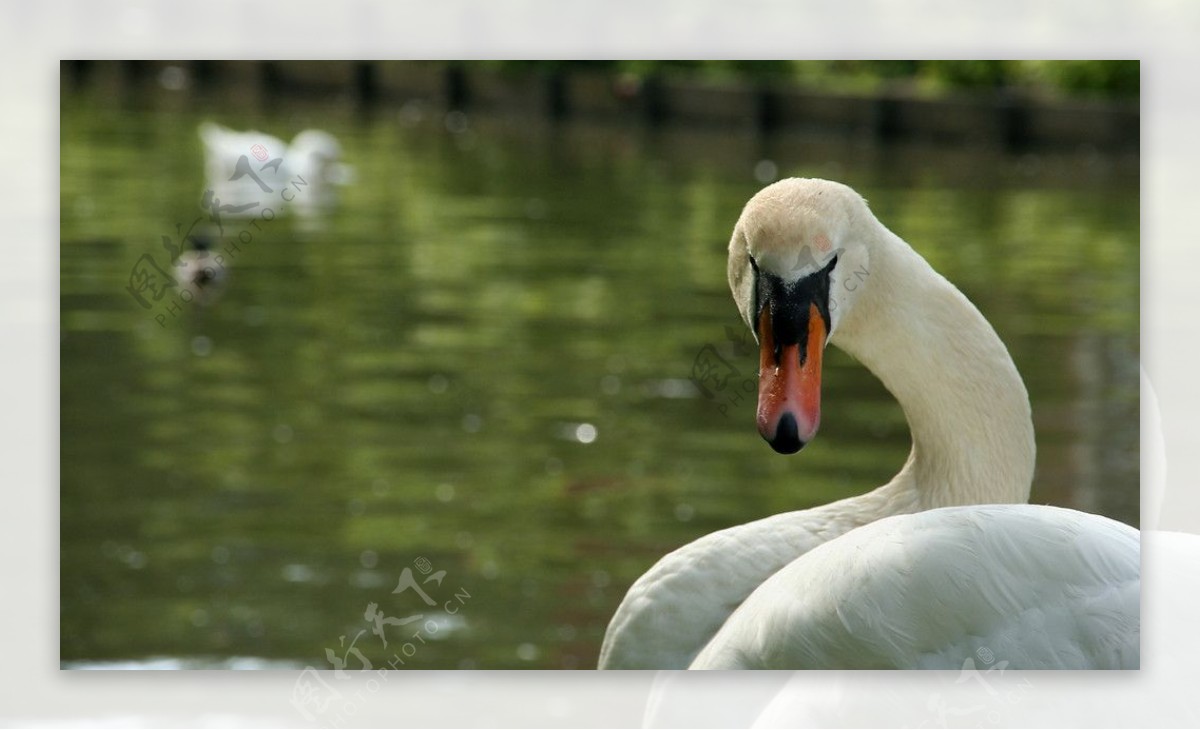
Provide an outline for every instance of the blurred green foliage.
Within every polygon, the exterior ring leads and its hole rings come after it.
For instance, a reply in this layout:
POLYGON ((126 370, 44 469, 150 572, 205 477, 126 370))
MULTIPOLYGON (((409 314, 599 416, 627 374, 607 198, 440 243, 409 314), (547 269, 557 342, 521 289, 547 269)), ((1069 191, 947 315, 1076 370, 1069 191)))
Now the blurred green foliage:
POLYGON ((687 76, 717 79, 736 78, 758 82, 789 81, 831 90, 868 92, 887 87, 899 87, 934 95, 963 90, 1010 89, 1046 95, 1133 98, 1139 93, 1139 62, 1134 60, 1031 61, 1027 60, 861 60, 792 61, 784 60, 658 60, 600 61, 497 61, 488 63, 507 71, 544 71, 587 70, 644 77, 657 76, 687 76))

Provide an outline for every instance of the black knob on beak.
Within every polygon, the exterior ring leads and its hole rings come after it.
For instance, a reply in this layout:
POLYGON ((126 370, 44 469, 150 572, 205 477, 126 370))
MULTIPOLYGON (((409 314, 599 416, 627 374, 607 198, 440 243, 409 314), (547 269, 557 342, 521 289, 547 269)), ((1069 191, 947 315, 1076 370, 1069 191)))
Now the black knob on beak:
POLYGON ((776 452, 783 454, 793 454, 802 449, 805 444, 798 436, 798 424, 793 414, 785 412, 780 418, 774 438, 768 442, 776 452))

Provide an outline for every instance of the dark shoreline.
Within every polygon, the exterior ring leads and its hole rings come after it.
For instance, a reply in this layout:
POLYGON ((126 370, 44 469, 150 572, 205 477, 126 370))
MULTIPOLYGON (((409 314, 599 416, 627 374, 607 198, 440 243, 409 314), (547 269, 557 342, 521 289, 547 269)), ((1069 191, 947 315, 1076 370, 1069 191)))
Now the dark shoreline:
POLYGON ((629 78, 588 70, 507 72, 472 64, 390 61, 62 61, 62 88, 136 89, 156 84, 169 65, 182 69, 188 86, 248 100, 325 95, 362 109, 385 108, 416 101, 445 110, 479 111, 565 120, 582 117, 658 127, 683 125, 734 129, 768 135, 778 132, 820 132, 889 142, 910 140, 975 146, 1004 151, 1085 149, 1108 153, 1139 151, 1140 113, 1137 102, 1037 98, 1012 92, 985 92, 934 99, 899 90, 870 94, 840 94, 771 82, 717 81, 672 77, 629 78))

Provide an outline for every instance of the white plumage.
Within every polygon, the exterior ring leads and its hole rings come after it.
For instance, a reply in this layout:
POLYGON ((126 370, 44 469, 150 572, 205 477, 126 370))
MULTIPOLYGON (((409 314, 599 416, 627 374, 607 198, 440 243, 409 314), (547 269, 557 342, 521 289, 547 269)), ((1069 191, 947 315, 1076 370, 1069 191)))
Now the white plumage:
MULTIPOLYGON (((791 179, 769 186, 747 203, 730 243, 729 280, 740 313, 762 343, 764 368, 773 367, 773 383, 795 383, 779 373, 793 365, 771 349, 771 318, 788 303, 763 303, 764 277, 777 277, 776 292, 819 292, 807 330, 811 336, 820 304, 828 308, 828 339, 869 367, 903 406, 913 437, 913 452, 893 481, 865 494, 808 510, 786 513, 707 535, 665 556, 632 586, 612 619, 601 651, 600 668, 961 668, 982 650, 1013 668, 1136 668, 1139 663, 1139 536, 1137 530, 1102 517, 1053 507, 1026 505, 1036 456, 1027 391, 1005 346, 972 303, 873 216, 860 196, 837 182, 791 179), (825 290, 806 283, 828 271, 825 290)), ((765 439, 773 439, 771 408, 787 410, 802 402, 774 385, 760 389, 759 423, 765 439)), ((809 359, 818 358, 824 342, 811 339, 809 359)))
POLYGON ((299 132, 289 146, 278 138, 258 131, 235 131, 210 121, 199 125, 199 135, 203 143, 205 156, 206 187, 220 203, 222 218, 258 218, 264 208, 271 208, 276 216, 291 211, 303 217, 326 212, 336 204, 336 186, 348 184, 354 177, 353 168, 341 162, 342 149, 336 138, 322 130, 311 129, 299 132))
POLYGON ((693 663, 692 668, 848 669, 961 668, 968 658, 991 654, 1006 666, 1049 669, 1137 667, 1139 652, 1139 535, 1136 529, 1102 517, 1048 506, 986 505, 946 508, 887 518, 857 529, 798 558, 764 582, 726 622, 693 663))

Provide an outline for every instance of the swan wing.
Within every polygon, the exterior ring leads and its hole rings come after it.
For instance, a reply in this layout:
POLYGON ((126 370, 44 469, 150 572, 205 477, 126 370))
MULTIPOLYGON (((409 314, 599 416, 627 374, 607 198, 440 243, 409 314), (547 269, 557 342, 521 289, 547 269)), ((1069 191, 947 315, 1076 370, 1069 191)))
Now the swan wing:
POLYGON ((685 669, 743 600, 767 577, 819 543, 822 539, 812 528, 806 511, 778 515, 705 535, 663 557, 633 584, 617 609, 606 632, 599 661, 600 669, 685 669))
POLYGON ((1139 531, 1104 517, 1053 507, 1025 505, 979 505, 945 508, 887 518, 852 531, 809 552, 770 577, 738 608, 693 663, 692 668, 928 668, 965 669, 972 664, 1027 669, 1137 668, 1140 654, 1139 571, 1139 531))
POLYGON ((284 155, 289 147, 279 138, 256 130, 238 131, 213 122, 204 122, 199 125, 198 132, 207 153, 216 154, 236 162, 237 158, 243 154, 250 155, 255 144, 262 144, 270 158, 284 155))

